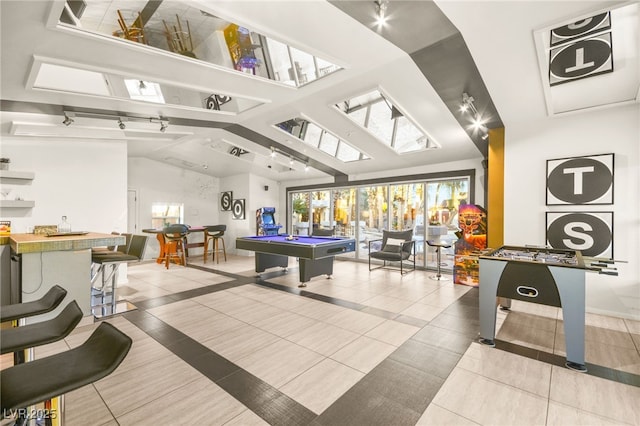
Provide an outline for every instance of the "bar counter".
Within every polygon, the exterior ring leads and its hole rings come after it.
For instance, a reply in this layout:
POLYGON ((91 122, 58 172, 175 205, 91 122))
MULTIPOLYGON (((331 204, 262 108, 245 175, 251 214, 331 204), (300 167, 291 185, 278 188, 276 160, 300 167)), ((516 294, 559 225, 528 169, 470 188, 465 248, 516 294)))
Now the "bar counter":
POLYGON ((120 245, 126 242, 125 236, 89 232, 82 235, 51 236, 31 234, 10 234, 9 239, 11 250, 11 303, 27 302, 36 300, 43 296, 53 285, 59 285, 68 291, 64 301, 55 311, 38 317, 37 321, 53 318, 72 300, 76 300, 86 317, 91 315, 91 285, 90 281, 91 253, 91 247, 120 245))
POLYGON ((84 235, 57 236, 47 237, 46 235, 26 234, 11 234, 9 237, 10 245, 13 252, 17 254, 54 251, 80 250, 103 246, 112 246, 125 244, 125 236, 89 232, 84 235))

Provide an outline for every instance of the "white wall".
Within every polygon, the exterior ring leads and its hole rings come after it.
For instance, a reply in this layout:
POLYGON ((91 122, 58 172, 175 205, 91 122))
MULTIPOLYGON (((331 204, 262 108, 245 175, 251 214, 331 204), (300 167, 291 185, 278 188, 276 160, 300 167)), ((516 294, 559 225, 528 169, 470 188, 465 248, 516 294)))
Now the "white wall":
MULTIPOLYGON (((218 197, 220 185, 220 179, 214 177, 143 158, 129 158, 128 165, 128 188, 137 190, 138 194, 137 212, 139 220, 138 226, 139 230, 151 228, 151 204, 156 202, 184 203, 184 223, 194 226, 218 225, 222 219, 219 214, 218 197)), ((150 233, 145 258, 149 259, 157 257, 159 253, 159 245, 154 235, 150 233)), ((202 242, 203 236, 201 232, 188 237, 190 242, 202 242)), ((189 249, 190 256, 202 254, 202 248, 189 249)))
POLYGON ((12 233, 23 233, 35 225, 57 225, 61 220, 61 216, 66 215, 73 230, 109 233, 113 231, 125 232, 127 228, 127 148, 125 142, 111 141, 106 142, 86 141, 61 141, 8 137, 2 137, 2 156, 11 158, 10 170, 35 172, 35 179, 18 185, 7 184, 3 178, 2 188, 12 189, 10 198, 20 195, 26 200, 35 200, 35 207, 30 209, 0 209, 0 217, 4 220, 12 220, 12 233))
POLYGON ((614 211, 614 257, 629 262, 616 264, 620 275, 616 277, 587 273, 587 310, 591 312, 640 319, 640 170, 640 106, 636 105, 617 107, 512 125, 505 130, 505 244, 516 245, 532 244, 545 245, 545 211, 614 211), (546 182, 546 160, 553 159, 607 153, 615 153, 614 204, 603 206, 569 206, 561 208, 557 206, 545 206, 546 182))
POLYGON ((220 188, 221 192, 228 191, 233 191, 233 199, 245 199, 245 219, 241 220, 233 219, 232 212, 221 212, 221 223, 227 224, 227 230, 225 233, 225 239, 227 251, 235 254, 249 256, 255 254, 252 252, 235 249, 235 238, 256 235, 256 210, 262 207, 276 207, 276 220, 284 223, 280 217, 284 218, 285 210, 278 209, 279 203, 279 186, 278 182, 252 174, 244 174, 221 178, 220 188), (265 185, 269 187, 268 191, 263 190, 265 185))

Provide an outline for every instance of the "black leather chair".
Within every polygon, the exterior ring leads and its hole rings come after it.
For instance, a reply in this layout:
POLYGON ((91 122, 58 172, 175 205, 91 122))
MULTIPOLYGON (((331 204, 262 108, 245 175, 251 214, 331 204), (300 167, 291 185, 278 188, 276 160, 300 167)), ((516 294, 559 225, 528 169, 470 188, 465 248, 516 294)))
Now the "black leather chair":
POLYGON ((165 241, 165 265, 168 270, 170 261, 176 261, 186 267, 185 244, 185 239, 189 232, 189 226, 182 224, 174 224, 168 226, 163 229, 163 233, 165 241))
POLYGON ((415 270, 415 241, 412 240, 413 236, 413 230, 399 231, 391 231, 383 230, 383 234, 382 239, 378 239, 369 241, 369 270, 383 268, 387 268, 387 262, 399 262, 401 275, 415 270), (371 258, 384 261, 382 266, 372 268, 371 258), (412 262, 412 269, 407 271, 404 267, 406 261, 412 262), (374 244, 381 241, 381 249, 378 251, 374 251, 374 244))
MULTIPOLYGON (((126 356, 133 342, 129 337, 107 322, 102 322, 87 340, 80 346, 70 350, 26 363, 15 365, 0 371, 0 408, 2 412, 2 417, 9 416, 18 410, 53 398, 60 397, 64 394, 96 381, 112 373, 120 364, 126 356)), ((56 413, 59 418, 59 425, 64 423, 64 404, 60 404, 60 412, 56 413)))
POLYGON ((223 253, 225 261, 226 263, 227 259, 226 254, 226 249, 225 242, 223 237, 226 230, 226 225, 216 225, 214 226, 207 226, 206 234, 205 235, 204 256, 203 260, 206 264, 206 259, 208 252, 209 241, 213 241, 212 250, 212 260, 215 260, 217 255, 217 263, 219 263, 219 253, 223 253), (222 247, 220 250, 219 242, 222 241, 222 247))

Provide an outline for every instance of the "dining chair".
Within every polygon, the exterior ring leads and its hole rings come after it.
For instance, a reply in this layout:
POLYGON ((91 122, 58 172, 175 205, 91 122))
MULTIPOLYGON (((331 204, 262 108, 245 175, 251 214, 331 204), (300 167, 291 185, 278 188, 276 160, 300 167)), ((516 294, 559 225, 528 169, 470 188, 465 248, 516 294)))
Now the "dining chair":
POLYGON ((167 225, 163 230, 163 234, 165 239, 165 263, 166 269, 169 269, 169 264, 171 261, 186 266, 186 259, 184 245, 184 241, 189 231, 189 226, 182 224, 167 225))

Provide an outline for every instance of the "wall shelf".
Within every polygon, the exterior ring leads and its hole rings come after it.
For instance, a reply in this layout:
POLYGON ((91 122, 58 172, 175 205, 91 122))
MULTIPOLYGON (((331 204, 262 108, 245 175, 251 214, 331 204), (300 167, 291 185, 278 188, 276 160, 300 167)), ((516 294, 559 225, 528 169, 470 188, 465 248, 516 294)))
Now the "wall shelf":
POLYGON ((35 201, 25 200, 0 200, 0 208, 31 208, 35 206, 35 201))
POLYGON ((0 178, 16 179, 27 180, 33 180, 35 176, 36 175, 32 172, 25 172, 5 170, 0 170, 0 178))
MULTIPOLYGON (((0 179, 6 179, 5 183, 17 185, 30 185, 32 180, 35 178, 35 173, 31 172, 4 170, 0 170, 0 179)), ((0 208, 33 208, 35 205, 35 201, 31 200, 0 200, 0 208)), ((3 193, 3 195, 7 195, 3 193)))

